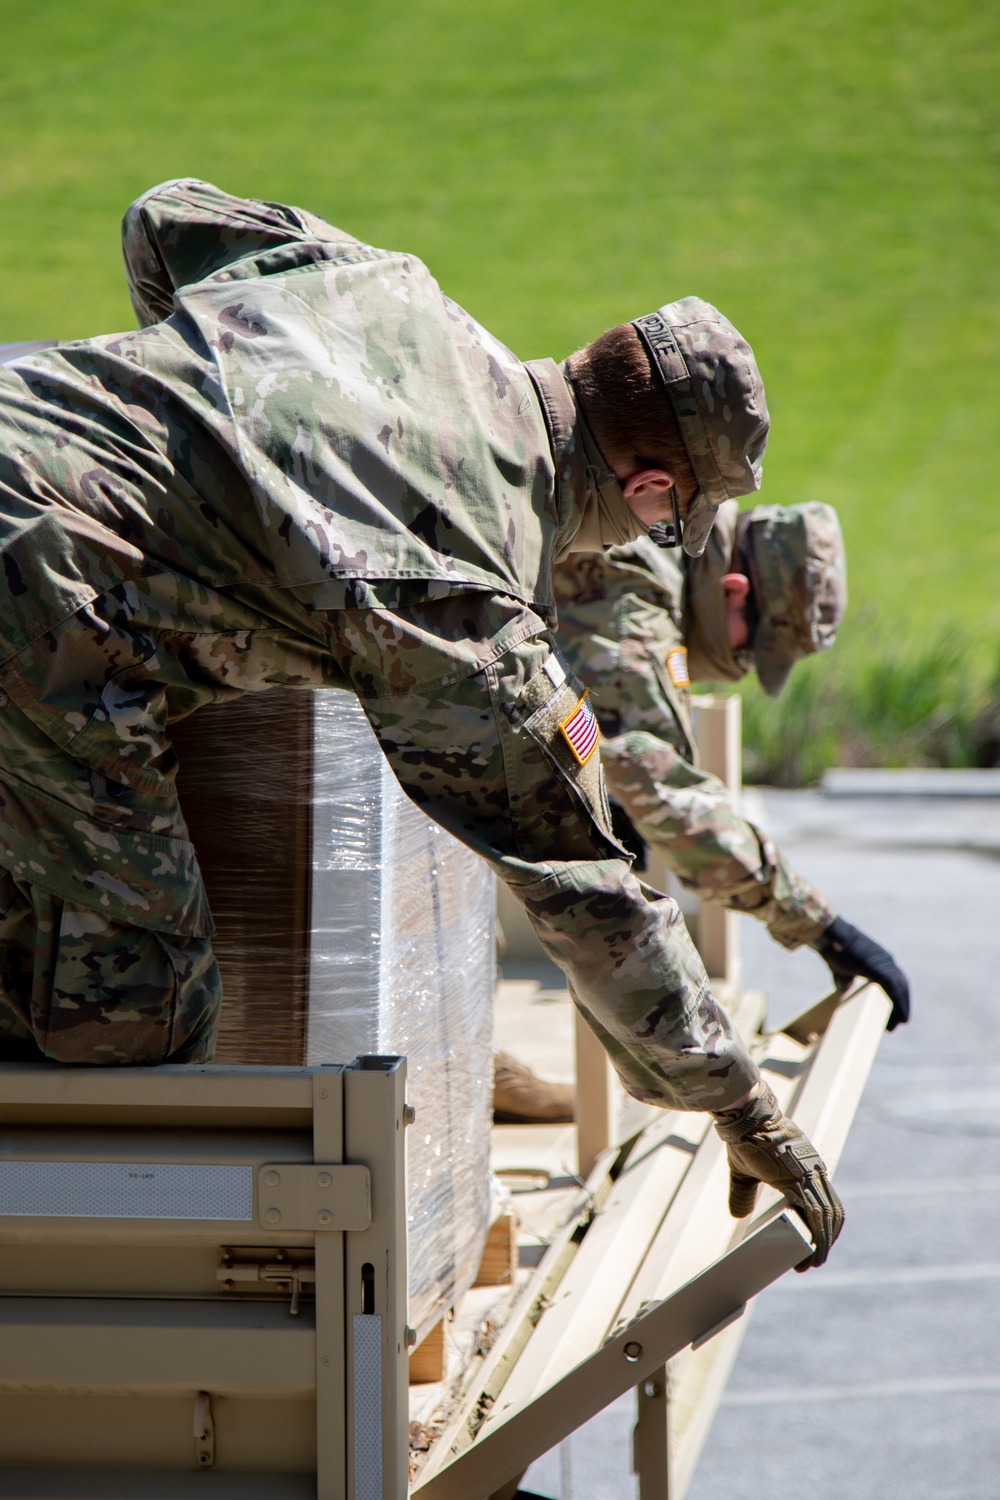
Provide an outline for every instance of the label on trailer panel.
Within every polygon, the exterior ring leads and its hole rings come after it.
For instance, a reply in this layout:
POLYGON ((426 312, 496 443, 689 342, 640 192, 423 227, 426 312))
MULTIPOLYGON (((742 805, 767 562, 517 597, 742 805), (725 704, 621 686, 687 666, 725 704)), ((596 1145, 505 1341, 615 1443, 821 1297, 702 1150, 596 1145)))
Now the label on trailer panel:
POLYGON ((124 1218, 253 1221, 253 1170, 252 1166, 9 1160, 0 1162, 0 1216, 124 1218))

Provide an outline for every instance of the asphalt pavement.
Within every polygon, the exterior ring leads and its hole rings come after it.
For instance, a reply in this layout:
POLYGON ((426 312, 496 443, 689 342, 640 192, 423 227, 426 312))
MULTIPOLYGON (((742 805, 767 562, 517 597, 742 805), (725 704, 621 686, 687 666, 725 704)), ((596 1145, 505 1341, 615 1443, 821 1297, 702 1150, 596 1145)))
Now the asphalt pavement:
MULTIPOLYGON (((770 831, 800 870, 826 893, 840 913, 888 947, 911 976, 914 1020, 884 1040, 838 1171, 837 1184, 847 1208, 847 1225, 827 1267, 784 1279, 761 1297, 687 1500, 785 1500, 998 1500, 1000 1489, 1000 799, 828 798, 817 793, 768 791, 757 805, 770 831)), ((628 1467, 633 1400, 624 1398, 531 1468, 523 1488, 557 1500, 629 1500, 637 1491, 628 1467)), ((748 918, 741 924, 745 983, 769 992, 771 1024, 779 1024, 825 988, 825 966, 811 951, 785 952, 748 918)))

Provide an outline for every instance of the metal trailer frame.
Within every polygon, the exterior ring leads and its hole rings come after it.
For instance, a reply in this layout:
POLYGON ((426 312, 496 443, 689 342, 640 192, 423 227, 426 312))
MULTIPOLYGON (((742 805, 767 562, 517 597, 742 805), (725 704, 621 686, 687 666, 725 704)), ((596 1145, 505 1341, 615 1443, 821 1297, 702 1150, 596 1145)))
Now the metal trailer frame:
MULTIPOLYGON (((224 1500, 404 1500, 408 1489, 404 1059, 376 1057, 324 1069, 181 1067, 99 1070, 10 1063, 0 1069, 0 1492, 6 1500, 224 1500)), ((642 1500, 674 1500, 682 1494, 707 1427, 705 1395, 721 1391, 748 1303, 810 1250, 800 1223, 769 1191, 752 1221, 734 1225, 725 1208, 725 1152, 704 1116, 666 1113, 598 1160, 571 1215, 518 1295, 492 1347, 474 1357, 454 1395, 452 1415, 414 1478, 413 1500, 509 1500, 529 1464, 631 1386, 641 1391, 635 1450, 642 1500)), ((886 1021, 888 1003, 880 990, 867 985, 759 1041, 758 1058, 772 1085, 832 1165, 838 1157, 886 1021)))
POLYGON ((0 1496, 168 1499, 192 1496, 335 1500, 407 1494, 407 1384, 404 1058, 366 1057, 346 1067, 82 1069, 36 1064, 0 1066, 0 1456, 0 1496))

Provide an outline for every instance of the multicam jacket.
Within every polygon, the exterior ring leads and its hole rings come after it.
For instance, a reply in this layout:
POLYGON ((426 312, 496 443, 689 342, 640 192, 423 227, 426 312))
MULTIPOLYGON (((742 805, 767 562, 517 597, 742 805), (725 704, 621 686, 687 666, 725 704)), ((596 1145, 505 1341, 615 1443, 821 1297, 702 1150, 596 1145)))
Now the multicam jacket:
POLYGON ((124 220, 125 267, 143 329, 33 353, 0 371, 0 552, 8 585, 0 639, 0 860, 18 876, 73 902, 145 928, 195 936, 212 931, 207 900, 177 798, 170 723, 207 702, 280 684, 355 689, 403 786, 436 820, 487 858, 517 894, 634 1094, 685 1108, 718 1107, 746 1093, 758 1074, 715 1000, 673 901, 648 899, 611 832, 597 754, 578 754, 567 731, 590 713, 584 689, 553 652, 551 562, 577 528, 588 487, 570 388, 550 360, 526 368, 446 296, 415 257, 375 249, 294 208, 234 198, 187 179, 152 190, 124 220))
POLYGON ((574 553, 555 567, 554 580, 559 613, 558 644, 567 661, 590 688, 603 732, 602 761, 609 790, 646 842, 657 849, 683 884, 707 900, 749 913, 766 924, 773 938, 790 949, 815 940, 836 916, 824 897, 795 871, 765 832, 741 817, 725 784, 698 767, 690 700, 691 671, 737 677, 742 673, 721 637, 721 573, 728 569, 727 525, 735 525, 735 504, 723 509, 705 555, 695 560, 644 539, 601 555, 574 553))

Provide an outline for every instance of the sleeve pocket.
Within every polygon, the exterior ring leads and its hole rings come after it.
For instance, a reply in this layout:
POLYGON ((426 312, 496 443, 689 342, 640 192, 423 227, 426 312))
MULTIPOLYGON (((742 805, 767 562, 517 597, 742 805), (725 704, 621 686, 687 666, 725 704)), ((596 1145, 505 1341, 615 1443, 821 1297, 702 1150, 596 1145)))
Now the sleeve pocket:
POLYGON ((604 842, 615 855, 630 862, 633 856, 614 836, 599 752, 600 730, 587 689, 570 673, 560 686, 553 686, 543 670, 527 682, 522 697, 522 705, 528 714, 522 725, 568 785, 576 801, 582 805, 604 842))

